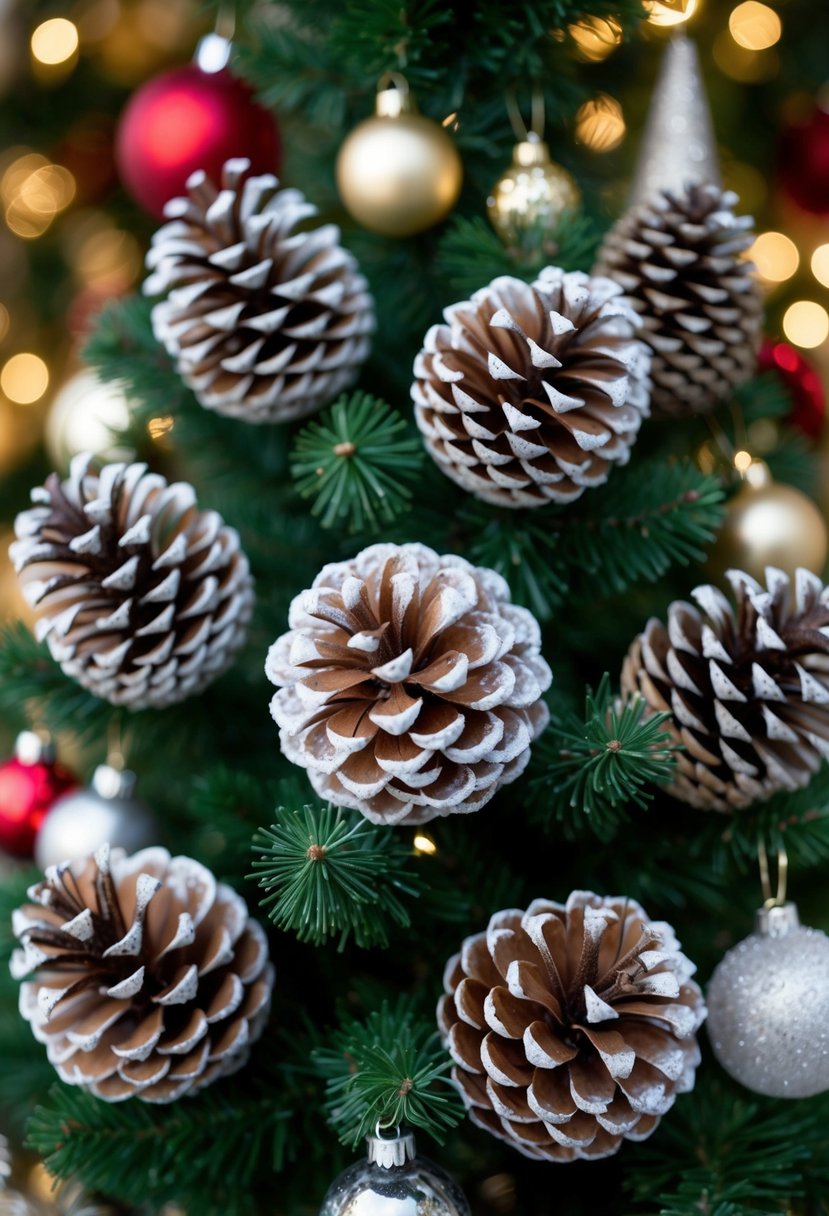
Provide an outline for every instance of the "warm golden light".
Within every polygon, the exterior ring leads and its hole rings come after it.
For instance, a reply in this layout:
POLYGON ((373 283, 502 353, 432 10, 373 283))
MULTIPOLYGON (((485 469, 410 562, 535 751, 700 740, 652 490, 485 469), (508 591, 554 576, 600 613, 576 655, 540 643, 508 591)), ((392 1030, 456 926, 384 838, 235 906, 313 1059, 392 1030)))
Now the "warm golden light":
POLYGON ((823 285, 829 287, 829 243, 818 246, 814 251, 811 258, 811 271, 815 278, 823 285))
POLYGON ((5 364, 0 375, 0 388, 8 399, 17 404, 27 405, 35 402, 43 396, 49 384, 49 373, 45 362, 35 354, 23 352, 11 357, 5 364))
POLYGON ((0 181, 0 194, 6 203, 5 217, 7 225, 15 234, 32 240, 45 232, 57 214, 68 206, 75 196, 76 182, 71 172, 63 166, 52 164, 38 153, 28 153, 19 157, 8 167, 0 181))
POLYGON ((8 308, 4 305, 0 303, 0 341, 2 341, 6 336, 9 330, 11 317, 8 308))
POLYGON ((790 305, 783 317, 783 329, 786 336, 795 345, 805 348, 813 348, 822 344, 829 335, 829 314, 823 306, 814 301, 802 300, 790 305))
POLYGON ((745 473, 749 468, 753 462, 753 458, 749 452, 744 450, 740 450, 735 453, 733 460, 734 465, 738 472, 745 473))
POLYGON ((781 232, 769 231, 758 235, 745 255, 756 264, 758 276, 770 283, 777 283, 785 281, 794 275, 799 266, 799 253, 797 247, 791 239, 781 232))
POLYGON ((715 38, 712 49, 714 61, 723 73, 741 83, 757 83, 772 79, 779 71, 779 56, 773 49, 759 52, 749 50, 736 43, 727 29, 723 29, 715 38))
POLYGON ((576 121, 576 135, 579 140, 593 151, 602 153, 612 151, 621 143, 625 134, 625 123, 620 103, 609 95, 603 94, 596 98, 586 102, 577 110, 576 121))
POLYGON ((40 63, 51 66, 61 64, 72 58, 78 48, 79 42, 78 30, 74 23, 66 18, 59 17, 47 20, 36 27, 31 36, 31 49, 33 57, 40 63))
POLYGON ((589 62, 598 62, 604 60, 622 41, 622 28, 614 18, 586 17, 569 26, 569 32, 577 46, 581 58, 589 62))
POLYGON ((98 290, 121 290, 136 280, 142 270, 142 258, 140 244, 130 233, 105 225, 91 231, 73 250, 72 259, 76 271, 88 284, 98 290))
POLYGON ((759 51, 767 49, 777 43, 781 37, 782 27, 778 14, 767 5, 754 0, 747 0, 736 7, 730 15, 728 25, 731 36, 738 45, 750 51, 759 51))
POLYGON ((664 27, 677 25, 689 20, 697 10, 699 5, 699 0, 645 0, 644 6, 648 22, 657 26, 664 27))
POLYGON ((174 426, 174 417, 169 415, 152 418, 147 422, 147 431, 151 439, 156 442, 160 441, 172 431, 174 426))
POLYGON ((433 839, 424 833, 418 833, 414 838, 413 844, 416 852, 427 855, 434 855, 437 851, 437 846, 433 839))

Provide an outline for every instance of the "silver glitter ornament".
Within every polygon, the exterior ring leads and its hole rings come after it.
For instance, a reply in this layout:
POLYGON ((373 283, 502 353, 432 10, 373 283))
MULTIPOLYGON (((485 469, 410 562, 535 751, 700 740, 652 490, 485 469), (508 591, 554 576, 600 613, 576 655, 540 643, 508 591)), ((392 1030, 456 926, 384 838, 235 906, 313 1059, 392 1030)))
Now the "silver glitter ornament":
POLYGON ((707 991, 709 1039, 720 1065, 736 1080, 754 1092, 773 1097, 804 1098, 829 1089, 829 938, 821 931, 801 926, 794 902, 757 911, 754 933, 727 953, 714 972, 707 991))
POLYGON ((43 822, 35 843, 35 861, 42 870, 65 861, 94 854, 105 843, 122 848, 129 854, 158 843, 158 828, 151 810, 134 796, 136 778, 134 773, 104 764, 96 769, 90 786, 76 791, 57 800, 43 822))
POLYGON ((390 1138, 381 1137, 379 1127, 376 1135, 367 1137, 367 1159, 356 1163, 343 1172, 327 1191, 319 1216, 470 1216, 469 1205, 457 1184, 443 1169, 427 1159, 417 1156, 414 1137, 411 1133, 399 1132, 390 1138))
POLYGON ((676 33, 668 44, 650 105, 646 127, 639 152, 629 205, 649 202, 655 194, 664 190, 683 192, 689 182, 719 185, 720 179, 717 147, 695 44, 683 33, 676 33))

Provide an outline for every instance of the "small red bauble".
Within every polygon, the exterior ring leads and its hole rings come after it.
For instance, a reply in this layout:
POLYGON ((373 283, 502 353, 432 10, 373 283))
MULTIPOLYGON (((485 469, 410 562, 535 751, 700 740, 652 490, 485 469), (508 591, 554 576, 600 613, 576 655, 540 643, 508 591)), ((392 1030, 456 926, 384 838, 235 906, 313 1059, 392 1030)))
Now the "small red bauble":
POLYGON ((280 171, 281 142, 274 116, 254 101, 248 86, 227 71, 205 72, 195 63, 166 72, 146 83, 132 96, 121 117, 116 139, 116 163, 123 184, 140 206, 161 220, 166 202, 185 193, 186 179, 196 170, 204 170, 211 179, 218 180, 225 160, 235 157, 249 158, 253 175, 280 171))
POLYGON ((68 770, 55 762, 53 750, 31 732, 23 732, 17 739, 14 757, 0 764, 0 849, 13 856, 28 859, 33 857, 35 838, 47 813, 58 798, 78 785, 77 778, 68 770))
POLYGON ((829 215, 829 112, 816 105, 811 113, 803 120, 793 124, 783 131, 780 142, 778 165, 781 184, 793 200, 805 211, 818 215, 829 215))
POLYGON ((821 377, 803 355, 788 343, 764 339, 758 357, 758 367, 760 371, 774 370, 780 377, 791 394, 792 408, 786 419, 787 423, 813 440, 821 438, 826 412, 826 399, 821 377))

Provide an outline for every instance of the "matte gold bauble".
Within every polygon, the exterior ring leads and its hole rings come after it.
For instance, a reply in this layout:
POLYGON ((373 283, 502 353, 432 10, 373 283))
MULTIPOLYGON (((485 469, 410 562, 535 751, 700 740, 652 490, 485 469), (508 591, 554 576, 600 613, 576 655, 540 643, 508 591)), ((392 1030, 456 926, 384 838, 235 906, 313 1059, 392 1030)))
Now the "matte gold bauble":
POLYGON ((740 569, 762 581, 766 566, 778 567, 794 579, 796 567, 804 567, 816 573, 822 572, 829 552, 829 538, 824 520, 816 504, 798 489, 774 482, 766 466, 758 460, 749 467, 742 486, 727 505, 725 521, 708 561, 708 568, 715 576, 722 576, 727 569, 740 569))
POLYGON ((461 161, 453 140, 439 124, 415 112, 413 99, 404 78, 395 73, 381 79, 377 97, 375 115, 359 124, 346 139, 339 152, 336 169, 337 186, 344 204, 353 217, 366 228, 387 236, 405 237, 429 228, 445 218, 456 202, 462 183, 461 161), (395 84, 386 87, 390 78, 395 84))
POLYGON ((581 193, 573 176, 562 166, 552 161, 547 144, 531 132, 527 139, 518 143, 514 149, 512 163, 497 181, 487 202, 488 215, 493 227, 508 249, 525 254, 543 252, 563 214, 578 207, 581 200, 581 193))

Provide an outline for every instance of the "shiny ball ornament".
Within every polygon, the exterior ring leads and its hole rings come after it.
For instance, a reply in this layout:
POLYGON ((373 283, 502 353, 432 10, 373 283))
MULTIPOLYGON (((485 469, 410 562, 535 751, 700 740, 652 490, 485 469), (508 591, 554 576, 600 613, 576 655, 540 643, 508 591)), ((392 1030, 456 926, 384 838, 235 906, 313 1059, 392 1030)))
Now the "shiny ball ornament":
POLYGON ((754 933, 727 953, 714 972, 708 990, 708 1033, 716 1059, 730 1076, 750 1090, 771 1097, 805 1098, 829 1090, 829 937, 819 930, 800 926, 796 905, 790 903, 757 911, 754 933))
POLYGON ((14 756, 0 765, 0 849, 17 858, 32 859, 37 835, 46 816, 59 798, 78 785, 77 778, 67 769, 56 762, 54 746, 33 732, 25 731, 17 737, 14 756))
POLYGON ((142 208, 158 219, 163 219, 165 203, 184 194, 186 181, 194 171, 203 170, 212 180, 218 180, 224 162, 232 157, 248 158, 253 175, 280 171, 281 142, 274 116, 255 102, 248 87, 225 69, 209 73, 195 62, 152 78, 131 97, 120 120, 116 138, 116 162, 123 185, 142 208))
POLYGON ((393 73, 394 86, 385 87, 389 77, 382 78, 377 94, 375 114, 358 125, 345 140, 337 157, 336 180, 342 201, 352 216, 367 229, 387 236, 405 237, 429 228, 444 219, 456 202, 462 183, 462 168, 459 154, 451 137, 439 124, 415 111, 413 99, 404 78, 393 73))
POLYGON ((786 128, 781 135, 778 157, 778 172, 781 185, 798 206, 809 213, 820 216, 829 215, 829 104, 817 104, 805 117, 786 128))
POLYGON ((34 854, 37 865, 44 871, 49 866, 93 854, 105 843, 122 848, 130 855, 158 842, 158 829, 153 815, 149 808, 134 797, 135 775, 127 770, 120 770, 105 764, 96 769, 89 787, 80 789, 59 799, 45 817, 35 842, 34 854))
POLYGON ((743 484, 727 504, 725 521, 706 564, 710 574, 720 579, 728 569, 743 570, 762 582, 767 566, 781 569, 793 579, 797 568, 803 567, 815 573, 823 572, 829 550, 829 537, 824 519, 814 501, 794 487, 774 482, 766 466, 755 460, 747 470, 743 484))
POLYGON ((391 1138, 380 1136, 379 1129, 376 1135, 367 1137, 367 1159, 350 1166, 328 1189, 319 1216, 470 1216, 470 1208, 458 1185, 443 1169, 427 1159, 417 1156, 414 1138, 410 1133, 398 1133, 391 1138))
POLYGON ((581 194, 575 179, 564 167, 551 160, 548 145, 533 132, 514 147, 512 164, 499 178, 487 200, 487 211, 491 224, 506 247, 519 255, 531 256, 540 253, 555 255, 556 249, 553 234, 563 215, 579 207, 581 194))
POLYGON ((792 428, 799 430, 812 440, 820 439, 824 426, 826 411, 826 396, 821 377, 810 362, 794 347, 785 342, 765 339, 761 346, 758 357, 758 371, 775 371, 791 395, 792 407, 785 420, 792 428))
POLYGON ((134 450, 124 444, 120 434, 128 428, 130 419, 128 403, 122 386, 117 382, 100 380, 92 371, 85 369, 78 372, 65 382, 55 397, 45 424, 44 436, 45 446, 55 468, 62 472, 67 471, 73 457, 81 452, 90 452, 107 461, 127 460, 135 458, 134 450))

